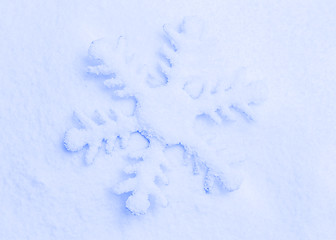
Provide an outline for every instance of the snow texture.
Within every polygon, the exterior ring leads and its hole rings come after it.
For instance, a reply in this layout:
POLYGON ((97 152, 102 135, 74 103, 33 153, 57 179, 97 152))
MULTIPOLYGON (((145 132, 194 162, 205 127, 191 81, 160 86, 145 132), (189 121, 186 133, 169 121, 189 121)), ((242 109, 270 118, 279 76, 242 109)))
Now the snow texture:
POLYGON ((138 239, 155 240, 211 239, 256 240, 270 239, 283 240, 336 240, 336 202, 336 0, 299 1, 191 0, 94 0, 33 0, 0 0, 0 240, 57 240, 61 239, 82 240, 138 239))
POLYGON ((150 205, 149 195, 155 196, 162 206, 167 206, 167 201, 154 181, 158 178, 167 184, 168 182, 161 169, 164 157, 160 152, 172 145, 181 145, 185 151, 185 157, 192 161, 194 175, 199 173, 201 168, 205 173, 204 186, 205 192, 210 193, 216 185, 226 191, 233 191, 238 189, 241 181, 233 172, 227 164, 221 164, 221 168, 215 164, 221 161, 221 156, 217 154, 217 146, 210 143, 196 132, 194 125, 199 117, 208 117, 215 124, 222 124, 226 122, 234 122, 240 119, 250 122, 254 122, 253 109, 265 100, 265 91, 262 83, 249 80, 244 67, 231 73, 224 71, 225 67, 221 61, 221 56, 215 53, 218 48, 211 39, 207 39, 204 23, 196 17, 187 17, 176 27, 167 24, 163 26, 164 43, 159 51, 157 65, 148 66, 141 62, 141 57, 129 51, 125 36, 120 36, 116 42, 102 39, 93 41, 89 49, 89 56, 97 64, 88 67, 88 73, 105 77, 104 85, 112 90, 114 97, 134 99, 136 103, 134 112, 125 123, 124 118, 112 120, 108 117, 100 117, 100 124, 87 118, 79 117, 83 129, 70 129, 66 134, 64 144, 69 151, 78 151, 88 147, 85 157, 87 164, 91 164, 103 142, 106 142, 107 153, 113 152, 117 137, 123 141, 128 138, 131 133, 138 132, 149 141, 149 147, 138 155, 131 153, 126 154, 142 160, 136 164, 130 166, 125 169, 126 174, 136 174, 136 176, 121 183, 116 189, 117 194, 133 192, 126 202, 126 206, 134 215, 145 214, 150 205))

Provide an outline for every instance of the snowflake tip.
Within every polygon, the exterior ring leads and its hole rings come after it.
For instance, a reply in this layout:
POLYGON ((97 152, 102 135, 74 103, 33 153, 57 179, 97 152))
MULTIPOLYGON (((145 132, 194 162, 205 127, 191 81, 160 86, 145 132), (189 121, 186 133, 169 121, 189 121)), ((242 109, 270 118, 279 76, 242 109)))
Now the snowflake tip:
POLYGON ((131 195, 126 202, 126 207, 130 210, 132 214, 137 215, 141 215, 145 214, 150 206, 150 203, 147 194, 143 194, 137 193, 138 194, 131 195))
POLYGON ((88 143, 84 140, 86 139, 83 137, 85 133, 84 131, 79 129, 74 128, 67 131, 64 138, 64 145, 68 151, 69 151, 75 152, 80 150, 88 143))

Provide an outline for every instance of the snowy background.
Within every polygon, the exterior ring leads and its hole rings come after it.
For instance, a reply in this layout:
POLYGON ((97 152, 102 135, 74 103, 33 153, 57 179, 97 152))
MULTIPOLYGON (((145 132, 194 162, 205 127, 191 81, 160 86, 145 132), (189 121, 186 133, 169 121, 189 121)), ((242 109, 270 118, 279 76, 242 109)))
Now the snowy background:
POLYGON ((62 1, 18 1, 0 0, 0 160, 0 239, 233 239, 336 239, 336 203, 336 1, 235 1, 231 0, 211 1, 149 1, 62 1), (129 185, 128 179, 138 179, 135 185, 129 185), (125 44, 119 44, 119 39, 126 39, 125 44))

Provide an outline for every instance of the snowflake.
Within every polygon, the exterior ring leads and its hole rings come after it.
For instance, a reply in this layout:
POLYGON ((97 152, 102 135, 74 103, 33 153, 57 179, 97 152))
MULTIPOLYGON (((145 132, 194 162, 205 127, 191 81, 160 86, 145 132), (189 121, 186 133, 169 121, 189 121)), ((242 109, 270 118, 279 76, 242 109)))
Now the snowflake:
MULTIPOLYGON (((150 143, 146 148, 135 152, 128 152, 126 157, 135 159, 139 162, 126 167, 125 172, 134 176, 115 186, 115 193, 120 194, 130 192, 131 194, 126 202, 126 206, 134 215, 145 214, 150 205, 149 196, 154 196, 162 206, 167 206, 167 201, 156 180, 168 185, 168 180, 162 169, 170 162, 164 156, 165 149, 173 145, 179 145, 183 147, 186 158, 192 162, 194 175, 205 170, 204 187, 205 192, 210 193, 216 185, 228 191, 233 191, 239 188, 240 180, 233 174, 229 166, 219 169, 214 163, 219 162, 221 157, 217 153, 216 146, 212 145, 195 131, 194 122, 201 116, 209 118, 215 124, 219 125, 225 122, 234 122, 241 118, 251 123, 254 119, 253 109, 265 99, 262 93, 262 85, 258 82, 252 82, 247 79, 244 67, 230 75, 222 71, 225 67, 216 53, 217 49, 213 43, 206 38, 204 23, 196 18, 185 18, 183 22, 175 28, 169 25, 163 25, 163 33, 166 41, 161 48, 157 65, 150 68, 146 66, 133 54, 128 52, 126 37, 122 36, 112 43, 103 39, 95 41, 91 44, 88 55, 99 63, 87 69, 90 74, 105 76, 104 85, 111 89, 114 96, 121 98, 133 98, 136 102, 134 114, 130 116, 126 116, 120 113, 114 113, 113 117, 100 114, 96 121, 82 115, 78 117, 82 124, 81 129, 70 129, 65 135, 65 145, 69 151, 80 151, 87 146, 86 163, 92 163, 100 147, 105 141, 108 154, 112 152, 118 139, 126 142, 131 133, 137 132, 150 143)), ((127 149, 127 144, 122 144, 122 147, 127 149)))

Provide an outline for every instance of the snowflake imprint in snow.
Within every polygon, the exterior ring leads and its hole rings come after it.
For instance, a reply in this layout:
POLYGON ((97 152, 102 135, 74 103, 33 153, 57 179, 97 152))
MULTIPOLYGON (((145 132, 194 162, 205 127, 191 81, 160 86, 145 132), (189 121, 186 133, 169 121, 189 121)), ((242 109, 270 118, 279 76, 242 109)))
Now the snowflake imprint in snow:
POLYGON ((164 155, 164 151, 171 146, 179 145, 183 147, 185 158, 192 162, 194 175, 204 170, 204 189, 206 193, 210 193, 216 185, 229 192, 238 189, 240 185, 240 179, 233 173, 228 165, 215 166, 221 159, 221 155, 217 154, 218 144, 211 144, 195 130, 195 121, 200 117, 205 117, 217 125, 242 119, 247 122, 254 122, 253 109, 264 101, 263 86, 260 82, 248 81, 244 67, 229 75, 223 72, 224 67, 220 57, 216 58, 217 47, 206 39, 203 22, 195 17, 186 18, 179 26, 175 27, 168 25, 163 26, 164 41, 156 65, 150 68, 128 52, 126 38, 121 36, 114 42, 102 39, 92 42, 88 55, 99 63, 94 66, 89 66, 88 73, 105 77, 104 85, 112 90, 114 96, 120 98, 133 98, 136 102, 135 112, 129 117, 122 113, 113 111, 105 116, 97 112, 98 118, 93 120, 81 114, 76 116, 81 124, 81 129, 71 129, 66 133, 64 144, 69 151, 80 151, 87 147, 85 159, 88 164, 92 164, 101 146, 105 142, 107 153, 113 152, 116 147, 125 148, 127 157, 137 159, 136 163, 126 167, 125 173, 133 175, 128 179, 118 184, 115 188, 116 194, 131 193, 126 203, 126 207, 135 215, 144 214, 150 206, 149 196, 153 196, 163 206, 167 206, 167 200, 156 182, 159 178, 165 185, 169 182, 162 169, 169 161, 164 155), (128 147, 127 140, 132 133, 139 133, 148 143, 147 147, 136 152, 127 152, 128 147), (116 140, 121 140, 122 144, 117 145, 116 140))

